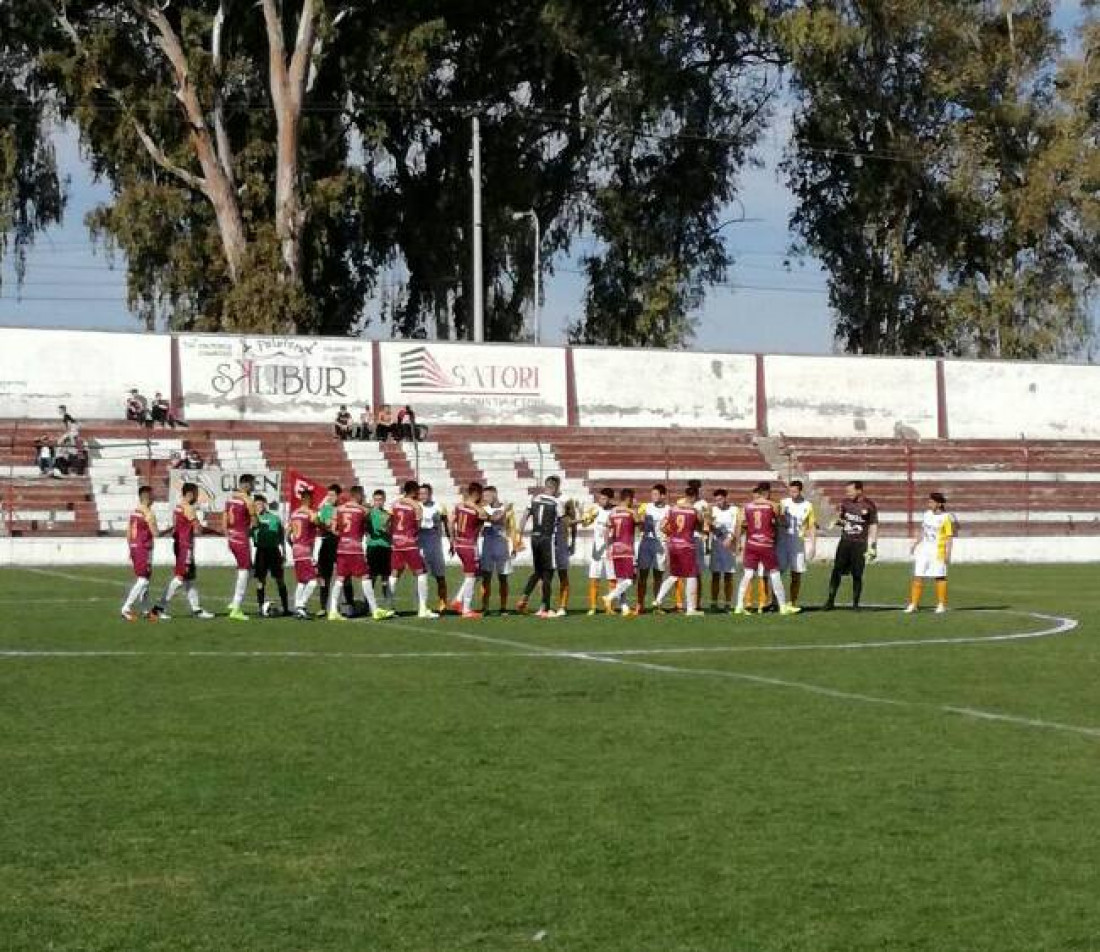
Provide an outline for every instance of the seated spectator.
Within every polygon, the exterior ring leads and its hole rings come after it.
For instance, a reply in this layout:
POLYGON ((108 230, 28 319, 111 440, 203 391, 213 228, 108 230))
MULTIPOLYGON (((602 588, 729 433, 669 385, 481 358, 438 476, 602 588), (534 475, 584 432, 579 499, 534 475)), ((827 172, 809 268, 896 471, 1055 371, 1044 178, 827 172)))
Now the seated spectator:
POLYGON ((188 470, 202 470, 204 467, 204 460, 196 449, 191 449, 188 453, 182 468, 188 470))
POLYGON ((35 440, 35 462, 39 469, 41 475, 50 475, 54 469, 54 454, 51 440, 49 436, 44 434, 35 440))
POLYGON ((395 419, 390 405, 385 405, 376 413, 376 423, 375 432, 376 438, 380 441, 387 441, 391 435, 395 435, 395 419))
POLYGON ((416 441, 421 441, 425 439, 427 434, 427 427, 417 424, 415 412, 410 405, 406 405, 397 413, 397 425, 401 438, 416 441))
POLYGON ((172 451, 169 458, 169 469, 182 469, 186 468, 186 459, 177 451, 172 451))
POLYGON ((339 439, 343 441, 349 440, 352 436, 352 417, 346 405, 341 405, 335 421, 334 430, 335 436, 339 439))
POLYGON ((77 434, 73 442, 73 452, 71 460, 71 469, 74 474, 82 476, 87 473, 90 456, 86 441, 77 434))
POLYGON ((149 411, 149 401, 134 387, 126 400, 126 419, 148 427, 152 427, 152 418, 149 411))
POLYGON ((355 439, 360 440, 368 440, 371 435, 373 417, 373 413, 370 406, 366 406, 360 416, 360 420, 355 432, 355 439))
POLYGON ((63 445, 59 443, 55 451, 54 462, 54 476, 66 476, 73 472, 76 452, 74 448, 68 444, 63 445))

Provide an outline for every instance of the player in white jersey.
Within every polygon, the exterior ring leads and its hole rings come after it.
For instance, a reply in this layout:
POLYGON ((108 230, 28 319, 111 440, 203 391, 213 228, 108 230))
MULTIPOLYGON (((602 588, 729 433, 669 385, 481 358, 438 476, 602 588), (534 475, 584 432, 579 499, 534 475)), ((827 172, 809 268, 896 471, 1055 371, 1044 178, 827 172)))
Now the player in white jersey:
POLYGON ((421 483, 418 496, 422 511, 422 517, 418 534, 418 546, 423 558, 427 571, 435 578, 439 605, 437 610, 441 613, 445 611, 448 603, 447 593, 446 560, 443 544, 448 535, 447 528, 447 511, 444 505, 435 501, 433 497, 433 487, 427 483, 421 483))
POLYGON ((914 556, 914 569, 909 602, 905 613, 917 612, 922 592, 924 579, 934 579, 937 601, 936 613, 944 613, 947 609, 947 576, 956 530, 956 518, 946 510, 946 498, 942 493, 934 492, 928 496, 928 504, 919 534, 912 543, 911 551, 914 556))
POLYGON ((666 485, 656 484, 651 489, 649 502, 642 504, 638 513, 642 528, 637 558, 637 574, 638 608, 640 614, 646 602, 648 577, 652 573, 654 581, 654 591, 660 588, 664 573, 667 569, 667 541, 662 534, 661 527, 667 518, 669 509, 666 485))
POLYGON ((800 592, 802 578, 809 564, 816 557, 816 516, 812 503, 803 496, 803 482, 796 479, 789 482, 789 496, 780 502, 781 523, 777 547, 777 555, 780 571, 789 573, 789 600, 792 605, 797 605, 800 592))
MULTIPOLYGON (((697 604, 686 607, 686 610, 702 611, 703 593, 702 578, 707 562, 707 549, 709 544, 710 524, 710 506, 702 497, 702 481, 698 479, 690 479, 687 484, 688 489, 694 492, 697 497, 693 505, 697 515, 695 537, 697 576, 696 590, 697 594, 697 604)), ((682 607, 683 595, 682 591, 678 588, 677 593, 677 601, 682 607)))
POLYGON ((509 578, 512 572, 512 562, 513 546, 518 546, 513 506, 500 501, 496 487, 486 486, 484 492, 483 505, 489 517, 482 530, 480 560, 482 599, 482 613, 488 613, 491 593, 492 577, 497 575, 500 613, 508 614, 509 578))
POLYGON ((728 611, 733 601, 734 577, 736 570, 736 543, 739 533, 740 509, 729 502, 728 493, 724 488, 713 491, 710 509, 710 528, 711 610, 728 611), (723 602, 718 604, 720 586, 723 590, 723 602))
POLYGON ((614 506, 614 492, 610 489, 601 489, 597 497, 597 503, 586 511, 582 519, 582 525, 593 529, 588 572, 588 615, 595 615, 597 610, 597 600, 599 596, 599 582, 601 578, 610 581, 614 579, 613 565, 609 556, 607 532, 610 516, 614 506))

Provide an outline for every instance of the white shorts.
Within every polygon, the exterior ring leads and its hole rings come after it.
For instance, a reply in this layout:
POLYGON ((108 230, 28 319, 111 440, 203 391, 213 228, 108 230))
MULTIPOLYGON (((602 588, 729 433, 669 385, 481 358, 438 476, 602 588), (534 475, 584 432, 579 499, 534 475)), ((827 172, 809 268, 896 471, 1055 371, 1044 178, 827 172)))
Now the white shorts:
POLYGON ((597 580, 602 578, 607 579, 614 579, 614 572, 607 545, 593 546, 591 551, 588 572, 589 579, 597 580))
POLYGON ((926 548, 919 545, 914 556, 914 578, 946 578, 948 573, 948 567, 946 562, 940 558, 935 548, 926 548))
POLYGON ((667 571, 667 547, 658 539, 650 536, 641 538, 638 550, 637 559, 637 567, 639 571, 655 571, 663 573, 667 571))
POLYGON ((792 572, 800 574, 805 573, 807 569, 807 561, 805 543, 804 539, 785 534, 780 536, 777 546, 777 555, 780 572, 792 572))

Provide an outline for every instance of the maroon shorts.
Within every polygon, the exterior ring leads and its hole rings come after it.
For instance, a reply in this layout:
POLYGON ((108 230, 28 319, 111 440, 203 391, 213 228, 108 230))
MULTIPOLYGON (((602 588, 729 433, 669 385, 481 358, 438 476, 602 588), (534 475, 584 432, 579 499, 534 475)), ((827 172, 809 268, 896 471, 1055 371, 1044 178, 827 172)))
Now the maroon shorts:
POLYGON ((477 575, 479 572, 479 562, 476 548, 472 547, 456 547, 455 551, 461 563, 464 575, 477 575))
POLYGON ((772 547, 755 545, 751 543, 746 543, 743 555, 743 566, 745 570, 755 572, 760 568, 769 573, 778 570, 778 563, 776 549, 772 547))
POLYGON ((315 581, 318 577, 317 569, 312 559, 304 559, 302 560, 295 560, 294 565, 296 580, 299 584, 305 584, 312 581, 315 581))
POLYGON ((176 577, 186 580, 194 578, 195 571, 192 545, 182 546, 177 545, 176 549, 174 569, 174 573, 176 577))
POLYGON ((694 578, 698 573, 695 546, 675 547, 669 545, 668 554, 669 576, 677 578, 694 578))
POLYGON ((251 546, 248 540, 239 541, 235 540, 229 540, 229 549, 235 560, 238 570, 251 570, 253 565, 252 560, 251 546))
POLYGON ((150 579, 152 572, 152 550, 147 548, 130 547, 130 557, 135 577, 150 579))
POLYGON ((370 575, 366 559, 362 552, 348 553, 338 553, 336 557, 336 576, 340 578, 356 578, 369 577, 370 575))
POLYGON ((396 575, 405 570, 417 575, 424 574, 426 568, 423 556, 418 549, 396 549, 392 550, 391 565, 391 574, 396 575))
POLYGON ((635 575, 635 566, 634 557, 629 556, 619 556, 613 557, 612 561, 614 578, 618 581, 622 581, 628 579, 633 579, 635 575))

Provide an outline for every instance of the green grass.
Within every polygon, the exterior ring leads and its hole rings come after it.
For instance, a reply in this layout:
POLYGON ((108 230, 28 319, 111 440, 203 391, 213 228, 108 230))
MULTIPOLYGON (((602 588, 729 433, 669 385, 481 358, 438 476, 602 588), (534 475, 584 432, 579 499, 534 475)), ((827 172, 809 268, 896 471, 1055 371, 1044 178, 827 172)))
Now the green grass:
MULTIPOLYGON (((813 612, 797 618, 519 618, 330 624, 267 620, 127 625, 116 619, 125 573, 108 569, 60 570, 81 581, 18 570, 0 571, 0 650, 132 653, 0 657, 0 950, 195 950, 430 952, 543 949, 573 952, 791 952, 1100 950, 1100 599, 1094 567, 958 567, 949 616, 813 612), (980 607, 1070 615, 1081 622, 1072 633, 1031 640, 839 650, 823 645, 994 635, 1049 627, 1033 617, 980 607), (577 657, 582 652, 704 647, 745 650, 577 657), (1017 720, 993 721, 947 708, 1002 714, 1017 720)), ((869 601, 899 602, 907 589, 903 567, 876 566, 868 580, 869 601)), ((208 608, 224 610, 229 573, 208 571, 200 578, 208 608)), ((820 600, 824 571, 815 567, 805 601, 820 600)))

